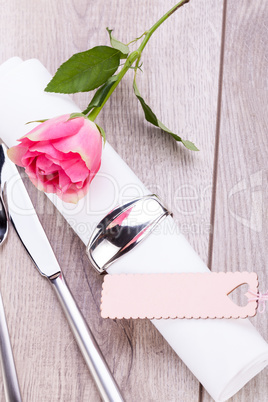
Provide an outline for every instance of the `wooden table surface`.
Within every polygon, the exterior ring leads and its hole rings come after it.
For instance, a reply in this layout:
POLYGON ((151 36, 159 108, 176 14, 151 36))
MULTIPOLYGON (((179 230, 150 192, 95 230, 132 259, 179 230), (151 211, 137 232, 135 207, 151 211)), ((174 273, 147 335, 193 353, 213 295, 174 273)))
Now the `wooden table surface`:
MULTIPOLYGON (((267 23, 268 19, 268 3, 261 0, 228 0, 224 1, 204 0, 193 0, 182 9, 177 11, 152 37, 143 54, 143 71, 138 78, 140 90, 157 115, 166 125, 185 138, 192 140, 201 150, 197 154, 177 145, 169 136, 145 122, 141 108, 132 92, 132 71, 129 72, 98 118, 98 123, 104 127, 108 140, 139 177, 152 191, 157 192, 170 207, 181 230, 197 252, 213 271, 255 270, 259 275, 262 292, 268 287, 267 260, 267 191, 268 61, 267 23)), ((84 246, 46 197, 28 184, 30 192, 74 296, 93 332, 128 402, 147 401, 209 401, 213 400, 149 321, 102 320, 99 313, 100 295, 102 279, 90 267, 84 252, 84 246)), ((33 268, 12 227, 8 240, 1 249, 0 287, 5 306, 16 363, 24 401, 34 402, 99 401, 99 396, 49 283, 41 278, 33 268)), ((38 58, 53 75, 60 64, 76 52, 83 51, 100 44, 109 44, 106 26, 113 28, 116 37, 126 42, 138 36, 148 28, 176 2, 169 0, 115 0, 111 2, 87 0, 0 0, 0 63, 15 55, 25 59, 38 58)), ((268 401, 268 368, 251 381, 231 400, 257 402, 268 401)), ((268 341, 268 322, 266 313, 257 315, 252 321, 264 338, 268 341)), ((90 95, 74 95, 75 100, 82 109, 86 105, 90 95)), ((0 401, 4 400, 3 384, 1 380, 0 401)))

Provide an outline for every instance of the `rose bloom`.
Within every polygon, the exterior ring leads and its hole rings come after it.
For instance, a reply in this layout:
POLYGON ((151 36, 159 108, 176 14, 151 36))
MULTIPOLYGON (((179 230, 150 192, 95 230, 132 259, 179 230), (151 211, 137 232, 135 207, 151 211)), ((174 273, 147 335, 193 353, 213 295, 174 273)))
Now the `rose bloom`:
POLYGON ((35 128, 19 140, 21 143, 13 147, 8 150, 8 156, 14 163, 25 168, 25 170, 33 184, 40 190, 49 193, 56 193, 64 202, 77 203, 79 199, 85 196, 88 191, 90 183, 100 168, 102 148, 102 137, 96 125, 86 117, 81 116, 70 118, 69 114, 53 118, 42 123, 35 128))

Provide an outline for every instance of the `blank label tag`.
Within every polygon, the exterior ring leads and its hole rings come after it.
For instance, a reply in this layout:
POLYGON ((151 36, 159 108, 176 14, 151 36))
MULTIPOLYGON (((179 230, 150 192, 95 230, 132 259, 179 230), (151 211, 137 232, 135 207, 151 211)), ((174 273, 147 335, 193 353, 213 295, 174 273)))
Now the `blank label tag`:
MULTIPOLYGON (((258 304, 257 300, 250 301, 244 306, 237 305, 228 295, 241 285, 248 284, 248 289, 256 293, 258 292, 258 278, 256 273, 242 272, 218 273, 184 273, 162 274, 132 274, 106 275, 103 283, 101 307, 101 316, 104 318, 146 318, 150 319, 171 318, 244 318, 255 315, 257 310, 258 304)), ((251 297, 246 293, 244 298, 247 300, 251 297)))

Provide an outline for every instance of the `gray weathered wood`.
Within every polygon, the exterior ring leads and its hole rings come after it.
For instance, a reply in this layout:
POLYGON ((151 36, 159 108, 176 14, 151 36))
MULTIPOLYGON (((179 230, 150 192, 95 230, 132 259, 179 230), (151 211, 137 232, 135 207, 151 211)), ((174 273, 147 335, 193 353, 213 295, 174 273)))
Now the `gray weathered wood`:
MULTIPOLYGON (((176 13, 153 36, 144 53, 143 73, 138 76, 139 90, 160 119, 169 127, 194 142, 201 149, 201 153, 192 153, 175 143, 171 138, 144 122, 142 111, 132 92, 132 79, 130 71, 100 114, 98 121, 104 128, 109 141, 146 185, 161 196, 173 211, 179 227, 204 261, 209 262, 209 240, 211 205, 213 190, 214 160, 223 6, 222 2, 193 0, 176 13)), ((265 29, 265 5, 239 1, 228 4, 221 137, 217 197, 213 243, 213 270, 232 264, 232 269, 236 269, 239 261, 245 262, 242 250, 247 247, 247 262, 255 263, 264 280, 265 229, 255 234, 239 226, 230 215, 224 195, 241 179, 259 171, 263 171, 263 180, 267 179, 265 168, 264 129, 262 125, 267 119, 265 111, 267 100, 265 29), (229 239, 227 253, 220 249, 223 238, 229 239), (255 138, 248 136, 249 127, 255 138), (238 142, 243 142, 243 148, 238 148, 238 142), (221 179, 224 184, 221 196, 221 179), (234 42, 236 53, 232 54, 234 42)), ((199 400, 199 383, 162 338, 149 321, 109 321, 101 319, 99 313, 100 294, 102 279, 90 268, 81 242, 46 198, 28 183, 28 187, 74 296, 93 332, 125 396, 127 401, 179 401, 190 402, 199 400)), ((49 284, 34 269, 12 228, 8 240, 1 250, 0 286, 6 310, 22 393, 26 401, 99 401, 99 396, 49 284)), ((112 2, 86 0, 38 0, 0 0, 0 63, 17 54, 24 59, 37 57, 53 74, 61 63, 73 54, 99 44, 108 44, 106 26, 115 29, 114 36, 126 42, 140 35, 176 2, 169 0, 163 1, 116 0, 112 2)), ((235 401, 244 401, 250 392, 250 401, 265 400, 268 389, 266 370, 235 397, 235 401)), ((88 103, 88 95, 77 95, 73 97, 82 109, 88 103)), ((258 327, 267 340, 267 323, 262 315, 263 323, 258 319, 258 327)), ((4 398, 2 382, 0 400, 4 398)), ((210 399, 204 391, 204 399, 210 399)))
MULTIPOLYGON (((268 88, 267 71, 268 67, 267 54, 268 50, 267 33, 268 7, 267 2, 258 1, 252 2, 240 0, 235 2, 227 1, 227 7, 222 95, 221 122, 219 137, 219 154, 217 164, 216 200, 215 209, 214 230, 212 256, 212 270, 216 271, 255 270, 259 275, 260 291, 266 292, 268 280, 267 269, 267 259, 266 255, 268 243, 267 207, 268 185, 268 173, 267 156, 268 152, 267 131, 267 118, 268 88)), ((268 368, 251 381, 235 396, 230 400, 234 402, 247 401, 268 401, 268 368)), ((267 313, 259 314, 251 320, 266 340, 268 336, 268 326, 267 313)), ((212 400, 206 393, 203 401, 212 400)))

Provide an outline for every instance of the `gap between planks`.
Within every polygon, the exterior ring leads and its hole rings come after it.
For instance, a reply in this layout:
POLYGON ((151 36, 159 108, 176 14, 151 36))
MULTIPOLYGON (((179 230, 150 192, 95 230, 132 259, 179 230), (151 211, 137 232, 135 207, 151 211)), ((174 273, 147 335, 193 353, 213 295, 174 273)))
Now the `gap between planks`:
MULTIPOLYGON (((212 186, 211 207, 211 211, 210 224, 211 230, 209 238, 208 253, 208 266, 210 270, 212 268, 213 248, 213 241, 214 227, 216 207, 216 194, 218 174, 218 161, 219 155, 220 133, 221 117, 222 95, 223 79, 224 61, 225 39, 226 27, 227 5, 227 0, 223 0, 222 28, 221 37, 221 45, 220 58, 219 69, 218 88, 217 111, 216 123, 215 132, 215 147, 214 156, 213 171, 212 186)), ((199 391, 198 402, 203 402, 203 391, 204 389, 201 383, 199 383, 199 391)))

